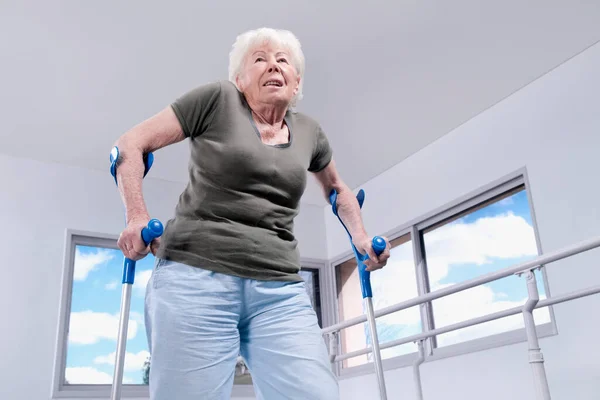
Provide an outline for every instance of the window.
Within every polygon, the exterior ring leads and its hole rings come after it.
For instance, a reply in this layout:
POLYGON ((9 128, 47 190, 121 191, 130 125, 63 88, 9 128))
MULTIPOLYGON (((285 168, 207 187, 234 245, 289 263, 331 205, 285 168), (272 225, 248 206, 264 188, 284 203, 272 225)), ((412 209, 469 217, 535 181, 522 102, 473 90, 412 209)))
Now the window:
MULTIPOLYGON (((417 283, 412 244, 410 233, 391 241, 391 256, 387 266, 380 270, 371 273, 371 284, 373 292, 373 308, 377 310, 418 296, 417 283)), ((336 276, 338 303, 340 321, 350 319, 366 313, 363 303, 356 261, 352 258, 336 266, 336 276)), ((377 332, 380 343, 398 339, 421 332, 421 321, 418 307, 412 307, 402 311, 377 318, 377 332)), ((368 322, 343 329, 340 336, 341 342, 341 351, 345 353, 360 350, 370 345, 371 341, 368 322)), ((382 359, 390 358, 416 351, 416 345, 412 343, 381 350, 382 359)), ((361 365, 372 361, 372 353, 342 361, 345 368, 361 365)))
MULTIPOLYGON (((422 231, 429 287, 431 291, 458 283, 523 262, 539 255, 527 194, 523 184, 513 189, 479 204, 430 227, 422 231)), ((527 289, 523 277, 511 276, 432 301, 433 326, 441 327, 522 305, 527 297, 527 289)), ((446 333, 437 337, 437 346, 445 346, 509 331, 524 327, 522 314, 512 316, 446 333)), ((536 309, 534 315, 537 324, 550 322, 548 309, 536 309)), ((544 281, 540 271, 535 271, 540 298, 545 298, 544 281)))
MULTIPOLYGON (((54 396, 59 398, 63 392, 77 393, 84 397, 92 393, 104 390, 109 393, 113 378, 117 337, 119 332, 120 309, 122 292, 123 255, 116 245, 116 239, 111 237, 93 236, 78 232, 68 232, 66 266, 63 279, 63 289, 61 325, 58 348, 54 396)), ((135 279, 131 294, 131 302, 123 380, 123 395, 133 394, 144 395, 148 381, 148 370, 150 363, 144 321, 144 300, 145 288, 154 266, 154 257, 150 254, 144 259, 137 261, 135 279)))
MULTIPOLYGON (((122 292, 123 254, 118 248, 113 237, 70 231, 67 233, 66 264, 63 280, 61 327, 57 349, 56 372, 54 382, 54 397, 91 396, 108 395, 113 379, 122 292)), ((151 254, 136 263, 135 279, 132 291, 123 380, 123 396, 147 397, 147 387, 151 362, 147 341, 144 320, 144 299, 146 286, 153 270, 155 258, 151 254)), ((305 280, 308 293, 321 324, 321 307, 318 268, 303 268, 300 274, 305 280)), ((234 384, 239 385, 252 385, 252 379, 241 357, 236 366, 234 384)))
MULTIPOLYGON (((455 284, 532 259, 539 255, 535 225, 524 176, 519 174, 419 220, 401 228, 391 241, 391 256, 386 267, 371 274, 374 310, 376 310, 455 284)), ((527 298, 527 287, 524 277, 511 276, 435 300, 429 303, 377 318, 377 330, 380 344, 510 308, 522 306, 527 298)), ((447 354, 472 348, 477 340, 486 340, 484 347, 507 340, 506 334, 512 334, 524 329, 522 314, 511 316, 440 335, 431 339, 428 346, 434 354, 447 354)), ((335 265, 339 322, 367 313, 363 308, 356 263, 353 256, 335 265)), ((341 330, 340 336, 340 352, 345 353, 363 349, 370 346, 368 322, 341 330)), ((381 350, 383 360, 397 359, 396 365, 404 363, 401 356, 418 351, 415 342, 381 350)), ((534 309, 535 324, 545 329, 537 331, 541 335, 551 332, 551 309, 534 309)), ((343 361, 340 366, 347 371, 372 361, 371 353, 343 361)), ((535 270, 540 299, 546 298, 545 273, 535 270)), ((404 365, 410 364, 415 358, 411 354, 404 365)), ((523 334, 514 340, 524 339, 523 334)))

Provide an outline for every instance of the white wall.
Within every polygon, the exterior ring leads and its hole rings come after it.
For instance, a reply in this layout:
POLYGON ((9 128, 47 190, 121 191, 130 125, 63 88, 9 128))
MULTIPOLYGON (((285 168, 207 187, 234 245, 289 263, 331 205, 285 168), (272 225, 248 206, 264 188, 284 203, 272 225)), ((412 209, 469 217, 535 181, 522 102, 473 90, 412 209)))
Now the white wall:
MULTIPOLYGON (((17 400, 48 399, 51 391, 52 371, 54 362, 65 239, 65 230, 69 228, 117 235, 123 227, 123 208, 116 188, 109 172, 93 171, 4 156, 0 156, 0 219, 2 223, 0 234, 3 262, 0 283, 0 314, 3 318, 0 339, 0 399, 17 400)), ((321 208, 303 207, 297 222, 296 233, 302 245, 302 257, 326 259, 325 235, 321 208)), ((164 222, 171 217, 183 185, 147 178, 144 184, 145 197, 152 217, 158 218, 164 222)))
MULTIPOLYGON (((600 165, 600 44, 598 44, 401 163, 362 186, 367 194, 362 216, 371 235, 385 233, 522 167, 527 167, 543 251, 548 252, 600 234, 600 190, 598 178, 600 165)), ((474 399, 498 400, 534 398, 525 343, 424 364, 422 371, 425 400, 474 399)), ((600 345, 598 340, 600 295, 555 306, 559 335, 541 340, 553 400, 592 400, 600 397, 600 345)), ((600 249, 548 266, 549 285, 553 296, 600 283, 600 249)), ((410 367, 387 372, 388 398, 413 399, 414 391, 410 367)), ((341 381, 343 399, 375 399, 376 378, 371 375, 341 381)), ((348 241, 344 231, 329 209, 325 209, 330 259, 348 251, 348 241)), ((457 102, 461 93, 454 93, 457 102)))

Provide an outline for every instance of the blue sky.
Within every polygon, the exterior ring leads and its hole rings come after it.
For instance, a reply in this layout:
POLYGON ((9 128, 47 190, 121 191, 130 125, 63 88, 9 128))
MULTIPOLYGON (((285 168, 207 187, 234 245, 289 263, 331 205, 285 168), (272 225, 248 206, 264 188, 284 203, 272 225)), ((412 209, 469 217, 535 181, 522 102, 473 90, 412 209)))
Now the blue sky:
MULTIPOLYGON (((432 290, 460 282, 528 260, 538 255, 527 193, 523 190, 505 199, 487 206, 425 234, 424 239, 430 282, 432 290)), ((524 277, 510 276, 500 280, 434 301, 433 308, 436 327, 441 327, 508 308, 522 305, 527 293, 524 277)), ((412 247, 412 242, 393 248, 390 260, 384 269, 371 274, 373 285, 375 309, 379 309, 417 296, 412 247)), ((381 343, 421 332, 419 309, 413 308, 389 315, 378 320, 378 334, 381 343)), ((518 315, 438 336, 439 345, 444 346, 517 328, 522 327, 522 316, 518 315)), ((417 345, 411 343, 382 351, 384 358, 400 355, 415 351, 417 345)), ((548 321, 549 317, 546 310, 536 310, 537 323, 548 321)), ((541 299, 545 293, 542 275, 538 270, 536 274, 541 299)), ((365 345, 370 341, 366 323, 364 327, 365 345)), ((354 365, 362 362, 356 359, 354 365)), ((349 347, 349 351, 358 349, 349 347)))
MULTIPOLYGON (((67 379, 72 383, 108 383, 112 382, 116 341, 121 300, 123 261, 123 255, 119 250, 82 246, 77 246, 71 310, 72 315, 67 354, 67 379)), ((124 383, 142 384, 142 365, 148 351, 143 318, 145 285, 153 267, 154 258, 151 254, 136 263, 136 278, 131 297, 130 334, 127 345, 126 369, 124 373, 124 383)))

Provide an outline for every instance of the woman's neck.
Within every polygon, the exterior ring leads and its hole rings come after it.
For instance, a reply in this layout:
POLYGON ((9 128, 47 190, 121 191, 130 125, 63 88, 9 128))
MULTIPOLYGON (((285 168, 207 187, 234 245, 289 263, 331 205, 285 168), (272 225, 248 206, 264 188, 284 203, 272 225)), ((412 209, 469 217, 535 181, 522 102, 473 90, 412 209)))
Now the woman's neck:
POLYGON ((248 103, 252 112, 252 114, 256 121, 262 124, 269 125, 275 128, 281 128, 284 124, 284 119, 287 112, 287 106, 281 106, 274 104, 267 104, 256 102, 251 101, 253 100, 248 99, 248 103))

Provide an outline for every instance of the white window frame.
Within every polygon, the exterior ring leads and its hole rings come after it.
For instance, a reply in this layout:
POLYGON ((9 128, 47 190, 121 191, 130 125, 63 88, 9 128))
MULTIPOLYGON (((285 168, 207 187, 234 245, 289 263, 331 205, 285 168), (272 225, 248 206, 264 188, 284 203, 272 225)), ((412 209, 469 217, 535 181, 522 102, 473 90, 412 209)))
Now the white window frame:
MULTIPOLYGON (((82 245, 118 249, 117 243, 118 235, 70 229, 66 229, 65 234, 65 240, 58 329, 57 328, 51 399, 74 398, 110 398, 112 384, 93 385, 85 384, 74 384, 64 385, 66 367, 66 353, 68 346, 68 330, 70 319, 76 245, 82 245)), ((319 278, 319 291, 321 307, 321 321, 324 326, 331 324, 332 318, 331 310, 326 306, 328 300, 327 296, 328 292, 324 290, 325 284, 330 284, 325 277, 328 265, 326 261, 317 259, 301 258, 300 263, 303 268, 309 268, 318 270, 319 278)), ((149 390, 147 385, 135 384, 137 385, 123 384, 121 398, 149 398, 149 390)), ((232 391, 232 397, 251 397, 255 395, 253 385, 234 385, 232 391)))
MULTIPOLYGON (((441 207, 383 234, 388 237, 390 241, 410 233, 416 271, 417 285, 419 296, 424 295, 427 278, 421 248, 421 231, 433 225, 507 191, 524 186, 527 196, 538 254, 543 254, 536 217, 532 191, 528 176, 527 169, 524 167, 473 191, 441 207)), ((521 328, 442 347, 434 347, 435 337, 425 340, 426 362, 462 355, 527 341, 525 329, 521 328)), ((329 325, 340 323, 338 299, 336 293, 336 277, 335 270, 337 265, 354 258, 353 253, 349 250, 329 262, 330 279, 333 281, 326 288, 333 320, 329 325)), ((340 380, 373 373, 372 363, 346 368, 339 362, 333 367, 340 380)), ((383 370, 389 370, 412 366, 416 356, 416 352, 382 360, 383 370)), ((550 322, 536 325, 539 339, 558 334, 553 306, 549 306, 550 322)), ((421 320, 424 332, 430 330, 433 318, 430 302, 420 306, 421 320)), ((540 269, 545 292, 547 298, 552 297, 545 266, 540 269)), ((338 348, 342 349, 341 342, 341 335, 338 335, 338 348)))

